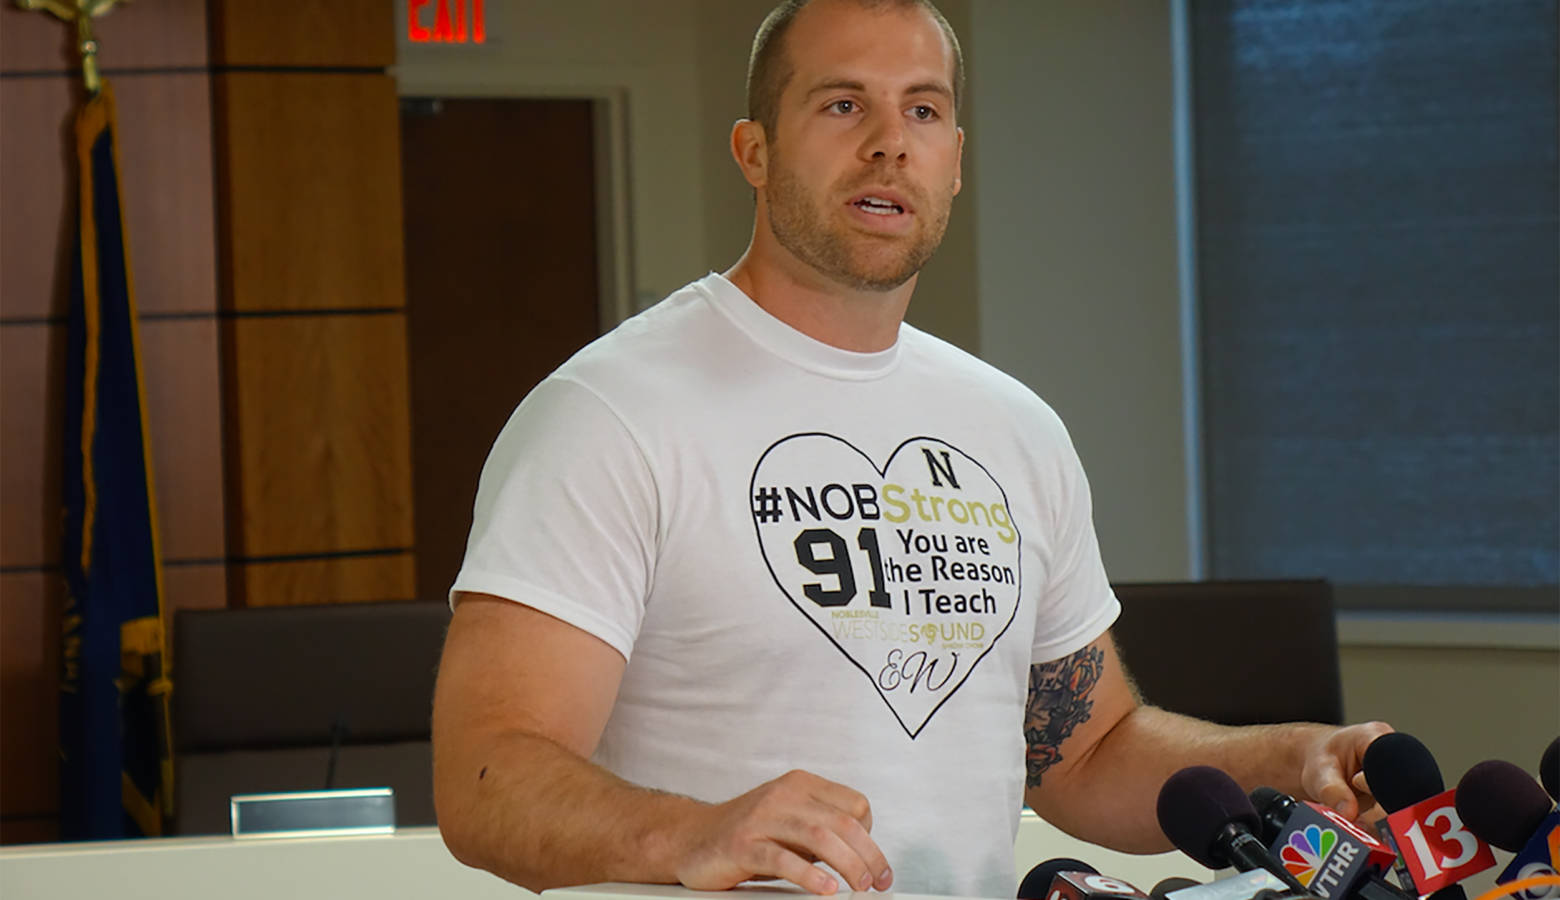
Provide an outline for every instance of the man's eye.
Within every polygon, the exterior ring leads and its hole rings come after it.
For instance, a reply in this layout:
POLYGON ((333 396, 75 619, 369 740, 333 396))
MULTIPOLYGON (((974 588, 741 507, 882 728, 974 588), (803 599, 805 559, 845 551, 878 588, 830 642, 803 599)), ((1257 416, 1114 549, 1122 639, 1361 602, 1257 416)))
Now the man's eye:
POLYGON ((934 108, 926 105, 918 105, 912 108, 912 113, 917 119, 924 120, 929 120, 936 117, 936 112, 934 108))
POLYGON ((856 104, 851 100, 837 100, 831 104, 831 109, 836 112, 841 113, 849 113, 855 110, 856 104))

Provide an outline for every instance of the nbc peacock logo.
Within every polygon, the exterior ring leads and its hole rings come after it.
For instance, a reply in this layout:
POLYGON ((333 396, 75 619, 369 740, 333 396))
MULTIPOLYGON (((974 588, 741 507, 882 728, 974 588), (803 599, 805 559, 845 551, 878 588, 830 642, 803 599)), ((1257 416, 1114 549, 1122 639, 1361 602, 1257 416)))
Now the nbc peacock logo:
POLYGON ((1280 857, 1286 868, 1302 884, 1309 887, 1339 840, 1335 829, 1323 829, 1313 824, 1291 834, 1288 842, 1282 849, 1280 857))

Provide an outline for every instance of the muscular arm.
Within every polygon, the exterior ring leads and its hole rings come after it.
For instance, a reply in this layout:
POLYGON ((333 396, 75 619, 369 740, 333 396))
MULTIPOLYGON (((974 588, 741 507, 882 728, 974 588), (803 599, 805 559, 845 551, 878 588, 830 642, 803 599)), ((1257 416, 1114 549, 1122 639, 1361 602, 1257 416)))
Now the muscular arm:
POLYGON ((455 858, 537 891, 561 885, 613 881, 684 884, 695 888, 724 889, 753 877, 783 877, 816 893, 832 893, 840 887, 813 861, 824 860, 856 887, 886 889, 893 880, 883 856, 868 835, 872 823, 865 796, 805 772, 789 773, 726 803, 712 805, 634 785, 589 762, 614 702, 626 663, 618 652, 592 635, 536 610, 498 597, 460 594, 446 641, 435 693, 433 723, 435 805, 441 833, 455 858))
POLYGON ((1234 728, 1201 721, 1143 704, 1108 634, 1066 658, 1032 666, 1024 729, 1028 747, 1025 801, 1039 814, 1073 835, 1127 852, 1156 852, 1172 849, 1156 823, 1155 806, 1160 788, 1171 773, 1190 765, 1212 765, 1229 773, 1248 790, 1260 784, 1328 804, 1353 817, 1359 810, 1359 799, 1348 785, 1370 740, 1391 729, 1379 722, 1345 728, 1305 723, 1234 728))

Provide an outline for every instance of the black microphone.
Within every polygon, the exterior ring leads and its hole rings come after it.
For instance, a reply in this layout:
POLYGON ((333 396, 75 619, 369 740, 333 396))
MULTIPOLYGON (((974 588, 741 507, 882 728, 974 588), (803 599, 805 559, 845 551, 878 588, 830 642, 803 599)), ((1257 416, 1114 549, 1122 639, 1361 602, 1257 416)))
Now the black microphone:
POLYGON ((1078 860, 1069 858, 1055 858, 1036 865, 1023 878, 1017 893, 1018 900, 1046 900, 1050 892, 1051 885, 1057 875, 1063 871, 1071 871, 1098 874, 1098 870, 1088 864, 1078 860))
POLYGON ((330 733, 331 741, 327 763, 324 790, 331 790, 334 786, 337 763, 342 740, 351 731, 345 721, 338 717, 333 720, 330 733))
POLYGON ((1075 859, 1057 858, 1037 865, 1024 878, 1018 893, 1019 900, 1149 900, 1148 896, 1132 885, 1114 877, 1102 875, 1092 866, 1075 859))
MULTIPOLYGON (((1438 765, 1429 750, 1416 738, 1404 732, 1393 732, 1380 737, 1370 743, 1362 759, 1362 767, 1371 792, 1384 810, 1390 814, 1411 807, 1445 792, 1444 781, 1438 765)), ((1428 900, 1467 900, 1466 891, 1455 882, 1428 894, 1428 900)), ((1401 848, 1404 836, 1390 831, 1397 846, 1401 848)), ((1418 887, 1404 882, 1410 891, 1417 891, 1418 887)))
POLYGON ((1052 881, 1047 900, 1149 900, 1148 896, 1134 886, 1119 879, 1093 872, 1063 870, 1059 872, 1052 881))
POLYGON ((1169 894, 1189 888, 1200 886, 1202 883, 1180 876, 1172 876, 1164 879, 1154 885, 1149 891, 1150 897, 1154 900, 1165 900, 1169 894))
POLYGON ((1540 779, 1544 788, 1551 797, 1560 800, 1560 737, 1557 737, 1546 749, 1540 761, 1539 772, 1540 779))
POLYGON ((1178 771, 1167 780, 1159 793, 1156 812, 1161 829, 1176 847, 1193 859, 1211 869, 1233 866, 1243 872, 1262 869, 1275 876, 1290 890, 1305 895, 1308 889, 1284 868, 1255 834, 1262 827, 1257 812, 1240 786, 1225 772, 1209 766, 1193 766, 1178 771))
POLYGON ((1501 760, 1491 760, 1477 764, 1465 774, 1457 788, 1456 807, 1464 826, 1477 837, 1492 845, 1517 854, 1496 880, 1497 886, 1534 875, 1554 875, 1554 848, 1560 848, 1560 811, 1556 811, 1550 795, 1529 775, 1518 766, 1501 760))
POLYGON ((1270 849, 1311 892, 1325 898, 1352 898, 1356 900, 1412 900, 1416 899, 1382 879, 1381 874, 1391 866, 1397 855, 1383 843, 1332 811, 1318 805, 1301 802, 1270 787, 1259 787, 1249 795, 1261 822, 1261 836, 1268 844, 1270 849))
POLYGON ((1260 823, 1259 836, 1271 846, 1293 814, 1298 804, 1294 798, 1269 786, 1260 786, 1249 793, 1249 798, 1258 814, 1260 823))
POLYGON ((1459 783, 1454 804, 1465 827, 1479 838, 1496 847, 1513 852, 1520 852, 1554 808, 1554 802, 1538 783, 1518 766, 1502 760, 1489 760, 1476 765, 1467 772, 1459 783))

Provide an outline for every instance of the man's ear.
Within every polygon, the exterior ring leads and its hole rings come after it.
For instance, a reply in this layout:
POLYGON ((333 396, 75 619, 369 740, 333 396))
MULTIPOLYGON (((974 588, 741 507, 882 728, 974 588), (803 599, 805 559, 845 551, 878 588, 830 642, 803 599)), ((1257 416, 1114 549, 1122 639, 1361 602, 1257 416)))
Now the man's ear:
POLYGON ((731 152, 746 181, 755 189, 763 188, 767 183, 767 137, 762 125, 750 119, 740 119, 734 124, 731 134, 731 152))
POLYGON ((957 130, 957 139, 958 143, 956 161, 955 177, 953 184, 953 190, 954 196, 958 194, 962 187, 962 155, 965 138, 965 130, 960 126, 957 130))

